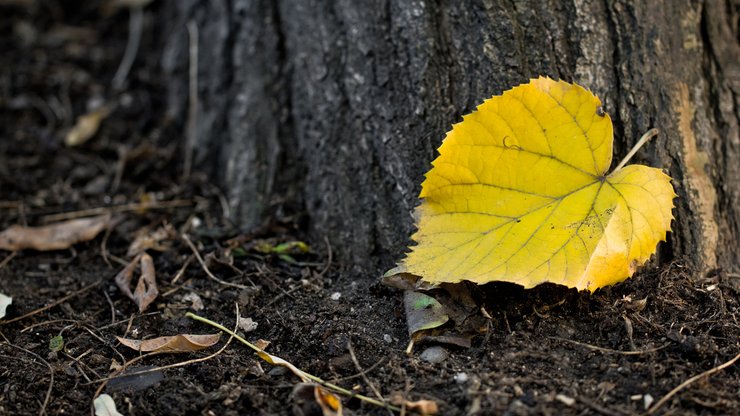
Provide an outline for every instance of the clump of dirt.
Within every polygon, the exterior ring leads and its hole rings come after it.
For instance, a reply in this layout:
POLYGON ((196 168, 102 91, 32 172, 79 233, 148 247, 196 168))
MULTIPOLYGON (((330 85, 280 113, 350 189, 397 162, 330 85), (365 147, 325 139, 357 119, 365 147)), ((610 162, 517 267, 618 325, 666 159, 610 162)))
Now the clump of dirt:
MULTIPOLYGON (((650 266, 627 282, 589 294, 549 284, 528 291, 511 284, 490 284, 480 288, 483 309, 490 317, 486 332, 474 338, 470 349, 445 346, 449 356, 438 364, 422 360, 419 353, 429 345, 417 345, 412 356, 405 353, 408 340, 400 292, 379 285, 377 276, 357 276, 330 259, 331 248, 323 241, 309 241, 310 250, 276 248, 281 243, 305 240, 299 225, 280 219, 244 234, 224 217, 217 188, 196 174, 183 181, 182 126, 166 118, 161 85, 151 21, 146 23, 139 55, 122 91, 116 92, 109 86, 127 42, 128 13, 103 14, 97 3, 17 2, 16 6, 1 5, 0 112, 0 229, 15 224, 43 224, 53 215, 102 208, 117 215, 117 223, 97 239, 60 251, 1 253, 0 292, 14 297, 0 332, 0 414, 88 414, 99 387, 125 363, 138 368, 161 367, 207 356, 217 349, 182 355, 164 354, 146 357, 117 343, 115 336, 143 339, 183 333, 214 333, 215 329, 183 316, 188 310, 233 328, 236 306, 258 326, 244 337, 270 341, 268 351, 323 379, 368 396, 399 394, 411 400, 425 399, 437 402, 444 415, 501 414, 591 414, 620 415, 641 413, 686 380, 731 360, 738 354, 738 277, 718 271, 705 275, 685 267, 680 259, 662 267, 650 266), (143 227, 152 232, 162 226, 175 230, 158 248, 148 250, 155 264, 159 296, 144 313, 115 286, 114 277, 130 259, 129 244, 143 227), (78 117, 103 102, 114 108, 91 141, 77 147, 64 147, 62 138, 78 117), (61 350, 50 350, 50 340, 60 334, 65 343, 61 350), (196 257, 196 251, 216 279, 210 278, 196 257), (180 237, 188 234, 196 250, 180 237)), ((110 380, 104 389, 123 414, 306 414, 291 397, 298 379, 285 368, 270 366, 241 344, 233 343, 221 353, 208 360, 154 372, 152 376, 110 380)), ((739 414, 737 367, 728 367, 683 388, 661 407, 660 412, 687 414, 739 414)), ((350 398, 342 398, 347 414, 388 414, 387 410, 350 398)), ((156 4, 147 10, 147 20, 156 17, 156 4)))

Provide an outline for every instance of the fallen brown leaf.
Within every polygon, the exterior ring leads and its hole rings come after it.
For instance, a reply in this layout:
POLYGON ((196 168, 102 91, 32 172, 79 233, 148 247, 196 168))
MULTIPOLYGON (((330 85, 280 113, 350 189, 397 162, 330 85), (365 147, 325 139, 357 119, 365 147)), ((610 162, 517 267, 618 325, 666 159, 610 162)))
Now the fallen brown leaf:
POLYGON ((139 308, 141 313, 155 300, 159 293, 156 282, 156 275, 153 260, 147 253, 143 253, 137 256, 116 275, 115 281, 119 289, 127 296, 134 301, 139 308), (133 294, 131 291, 130 286, 138 263, 140 264, 141 274, 133 294))
POLYGON ((195 335, 187 334, 182 334, 174 336, 167 336, 144 340, 136 340, 119 337, 116 337, 120 343, 137 351, 144 352, 177 353, 198 351, 214 345, 220 340, 220 333, 218 334, 195 335))
POLYGON ((153 231, 148 227, 146 227, 138 231, 133 242, 130 244, 127 255, 133 256, 143 252, 148 249, 159 251, 167 251, 172 247, 164 242, 166 240, 173 240, 177 238, 177 234, 171 224, 166 224, 153 231))
POLYGON ((37 227, 28 227, 17 225, 11 226, 0 233, 0 249, 12 251, 26 249, 32 249, 40 251, 60 250, 68 248, 77 243, 92 240, 111 223, 111 216, 107 214, 101 216, 64 221, 49 225, 37 227))

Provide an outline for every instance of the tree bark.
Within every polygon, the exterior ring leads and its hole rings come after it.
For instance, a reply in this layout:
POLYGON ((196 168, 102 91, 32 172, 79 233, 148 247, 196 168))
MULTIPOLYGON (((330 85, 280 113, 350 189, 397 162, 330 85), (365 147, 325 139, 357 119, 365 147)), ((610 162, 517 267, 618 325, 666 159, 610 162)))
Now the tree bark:
POLYGON ((168 2, 159 17, 168 29, 162 63, 170 78, 170 114, 184 123, 187 116, 188 58, 189 39, 184 25, 192 20, 199 28, 196 164, 223 184, 234 218, 246 228, 258 225, 267 216, 282 212, 305 212, 307 228, 318 242, 325 235, 342 261, 374 276, 401 258, 413 229, 412 213, 423 177, 449 127, 487 98, 542 74, 582 84, 601 98, 615 125, 614 161, 619 161, 646 130, 657 126, 662 133, 637 154, 636 162, 664 168, 673 178, 677 194, 673 231, 659 253, 659 262, 681 257, 706 271, 718 267, 737 272, 740 242, 740 149, 738 98, 740 91, 740 47, 737 42, 739 5, 721 1, 556 1, 292 0, 224 0, 208 2, 184 1, 168 2))

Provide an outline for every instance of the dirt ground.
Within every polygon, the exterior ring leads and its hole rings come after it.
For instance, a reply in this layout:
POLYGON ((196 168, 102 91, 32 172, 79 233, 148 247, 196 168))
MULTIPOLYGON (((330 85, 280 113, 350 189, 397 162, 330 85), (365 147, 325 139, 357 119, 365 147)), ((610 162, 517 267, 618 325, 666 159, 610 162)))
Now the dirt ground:
MULTIPOLYGON (((116 93, 110 86, 127 41, 128 13, 102 14, 96 2, 16 2, 0 2, 0 230, 14 224, 39 225, 54 219, 53 215, 97 208, 116 213, 116 223, 94 240, 56 251, 0 251, 0 292, 14 298, 4 322, 0 322, 0 414, 90 414, 92 401, 104 380, 140 354, 118 343, 116 336, 144 339, 165 335, 216 333, 213 328, 183 316, 188 310, 233 328, 236 308, 259 325, 244 337, 270 341, 268 351, 321 378, 367 396, 399 394, 409 400, 434 400, 444 415, 500 414, 513 415, 639 415, 682 383, 691 381, 657 409, 658 414, 740 414, 740 380, 737 364, 698 379, 690 378, 730 361, 740 352, 740 277, 720 270, 698 274, 679 258, 661 267, 651 265, 626 282, 589 294, 549 285, 526 291, 509 284, 487 284, 478 295, 490 318, 487 332, 474 337, 470 348, 444 346, 450 356, 435 364, 419 358, 428 345, 416 345, 412 356, 405 353, 408 340, 401 292, 381 285, 378 277, 353 274, 350 266, 333 261, 326 241, 307 241, 311 251, 286 257, 263 252, 279 243, 306 240, 298 224, 290 217, 276 218, 256 230, 240 230, 226 220, 220 191, 197 172, 183 180, 182 123, 167 119, 150 12, 145 20, 142 47, 123 88, 116 93), (168 223, 174 231, 158 250, 151 248, 160 295, 144 313, 118 289, 113 279, 131 257, 126 252, 139 229, 154 230, 168 223), (98 101, 114 108, 93 138, 78 147, 65 147, 63 140, 68 129, 98 101), (207 276, 190 247, 176 235, 186 232, 219 282, 207 276), (51 351, 49 342, 59 334, 64 340, 63 350, 51 351), (113 208, 143 202, 151 203, 148 209, 113 208), (192 299, 202 300, 202 310, 192 299)), ((234 342, 213 358, 140 376, 111 379, 104 388, 123 414, 153 415, 322 414, 315 406, 301 405, 292 392, 300 380, 286 369, 265 363, 246 347, 234 342)), ((212 355, 228 338, 223 335, 218 345, 196 353, 151 355, 130 364, 131 368, 154 368, 212 355)), ((389 410, 344 397, 344 414, 389 414, 389 410)))

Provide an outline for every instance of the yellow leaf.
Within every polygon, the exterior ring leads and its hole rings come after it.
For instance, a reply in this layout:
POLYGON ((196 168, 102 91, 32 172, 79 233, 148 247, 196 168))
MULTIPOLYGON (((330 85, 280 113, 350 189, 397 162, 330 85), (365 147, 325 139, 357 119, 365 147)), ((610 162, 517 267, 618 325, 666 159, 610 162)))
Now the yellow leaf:
POLYGON ((540 77, 487 100, 450 131, 439 149, 439 156, 426 176, 420 196, 423 200, 416 213, 418 231, 411 237, 417 244, 393 272, 414 274, 431 283, 469 281, 480 283, 505 280, 530 288, 546 281, 591 291, 626 279, 654 253, 658 242, 664 240, 671 223, 674 192, 668 176, 658 169, 639 165, 630 165, 606 175, 611 164, 613 135, 611 119, 602 110, 600 100, 582 86, 540 77))

